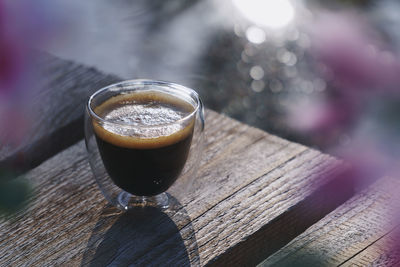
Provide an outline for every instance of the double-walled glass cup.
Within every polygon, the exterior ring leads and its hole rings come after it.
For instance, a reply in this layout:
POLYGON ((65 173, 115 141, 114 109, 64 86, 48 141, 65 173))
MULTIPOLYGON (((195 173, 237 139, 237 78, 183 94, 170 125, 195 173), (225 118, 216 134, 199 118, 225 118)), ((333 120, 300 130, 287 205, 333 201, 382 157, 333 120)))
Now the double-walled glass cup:
POLYGON ((174 184, 182 183, 186 187, 191 184, 197 168, 203 145, 204 112, 202 103, 197 93, 192 89, 173 83, 150 80, 130 80, 108 86, 98 91, 91 96, 87 104, 85 118, 85 139, 89 162, 95 178, 105 198, 113 205, 123 210, 139 206, 153 206, 167 209, 169 201, 166 191, 174 184))

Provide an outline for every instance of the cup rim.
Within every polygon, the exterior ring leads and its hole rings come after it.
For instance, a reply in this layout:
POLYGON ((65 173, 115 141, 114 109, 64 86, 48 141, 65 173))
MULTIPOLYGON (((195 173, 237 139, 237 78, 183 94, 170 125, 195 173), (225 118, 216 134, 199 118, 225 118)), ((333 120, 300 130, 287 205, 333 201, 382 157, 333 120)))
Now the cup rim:
POLYGON ((194 90, 188 87, 175 83, 166 81, 147 79, 133 79, 131 80, 127 80, 116 83, 111 84, 98 90, 90 96, 86 107, 90 116, 101 122, 122 126, 134 127, 145 128, 155 128, 163 126, 167 126, 181 123, 191 117, 198 112, 201 102, 198 93, 194 90), (190 97, 195 100, 196 104, 193 111, 188 114, 184 117, 172 122, 165 123, 152 125, 139 125, 126 122, 117 122, 108 120, 101 117, 97 114, 94 111, 91 107, 91 104, 95 97, 104 92, 112 88, 122 88, 128 85, 151 85, 166 86, 170 88, 175 89, 181 92, 185 93, 190 97))

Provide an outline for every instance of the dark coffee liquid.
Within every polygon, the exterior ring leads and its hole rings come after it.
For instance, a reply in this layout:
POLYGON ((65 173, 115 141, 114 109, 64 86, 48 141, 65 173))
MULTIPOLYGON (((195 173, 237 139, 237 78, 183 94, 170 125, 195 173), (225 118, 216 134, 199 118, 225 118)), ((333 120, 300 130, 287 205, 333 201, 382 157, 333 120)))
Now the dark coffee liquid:
POLYGON ((153 92, 149 93, 134 93, 127 95, 119 95, 108 100, 95 109, 95 113, 109 121, 122 122, 137 125, 136 130, 131 127, 120 127, 94 122, 93 125, 100 154, 107 172, 115 184, 122 189, 132 194, 140 196, 149 196, 156 195, 165 191, 173 184, 181 172, 187 159, 192 139, 194 122, 192 117, 185 125, 170 123, 180 119, 191 113, 194 109, 192 105, 182 100, 163 93, 153 92), (168 124, 164 127, 154 127, 147 128, 142 126, 160 125, 161 124, 168 124))

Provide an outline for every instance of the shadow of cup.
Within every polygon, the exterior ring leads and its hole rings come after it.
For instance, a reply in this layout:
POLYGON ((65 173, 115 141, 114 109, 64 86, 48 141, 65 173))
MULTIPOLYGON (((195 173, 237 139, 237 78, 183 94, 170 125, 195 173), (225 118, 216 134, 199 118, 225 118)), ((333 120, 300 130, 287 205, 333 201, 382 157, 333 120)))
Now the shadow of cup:
POLYGON ((185 210, 175 198, 171 197, 170 208, 164 211, 151 207, 133 209, 128 212, 122 213, 112 207, 108 206, 104 207, 101 216, 92 232, 83 256, 81 266, 199 266, 200 264, 197 244, 192 224, 190 219, 185 210))

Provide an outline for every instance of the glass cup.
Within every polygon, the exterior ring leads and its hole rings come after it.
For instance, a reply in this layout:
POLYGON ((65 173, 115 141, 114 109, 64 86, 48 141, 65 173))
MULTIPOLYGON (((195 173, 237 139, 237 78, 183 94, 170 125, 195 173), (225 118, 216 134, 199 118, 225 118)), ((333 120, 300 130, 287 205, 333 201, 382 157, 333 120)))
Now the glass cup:
POLYGON ((130 80, 111 85, 99 90, 92 95, 87 103, 85 115, 85 139, 89 162, 97 183, 104 197, 113 205, 123 210, 139 206, 150 206, 162 208, 168 208, 169 198, 166 192, 172 185, 179 182, 186 187, 192 183, 203 147, 204 114, 203 105, 197 93, 192 89, 176 84, 167 82, 150 80, 130 80))

